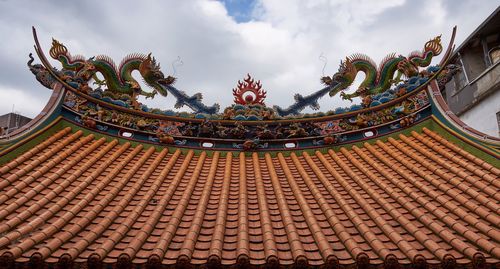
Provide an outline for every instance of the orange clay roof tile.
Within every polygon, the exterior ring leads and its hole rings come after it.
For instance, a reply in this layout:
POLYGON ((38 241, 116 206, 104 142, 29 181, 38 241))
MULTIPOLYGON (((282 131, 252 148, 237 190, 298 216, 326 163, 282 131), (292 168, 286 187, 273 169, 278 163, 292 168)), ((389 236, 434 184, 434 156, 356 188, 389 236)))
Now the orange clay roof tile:
MULTIPOLYGON (((45 140, 41 143, 35 146, 25 153, 17 158, 6 164, 1 168, 0 169, 0 175, 2 175, 9 171, 10 169, 14 168, 33 157, 34 156, 44 149, 48 148, 47 147, 55 142, 67 134, 71 131, 71 127, 67 127, 45 140)), ((1 188, 4 185, 0 185, 1 188)))
POLYGON ((428 129, 395 138, 327 152, 276 154, 227 154, 202 152, 198 155, 191 151, 183 154, 179 149, 170 154, 166 148, 158 152, 152 147, 144 151, 143 145, 119 144, 117 140, 96 139, 93 135, 83 136, 83 132, 65 128, 0 168, 0 247, 1 263, 31 261, 32 266, 42 262, 64 264, 85 263, 89 268, 102 263, 116 263, 117 267, 133 264, 161 265, 207 265, 212 268, 233 264, 314 266, 325 265, 332 267, 356 264, 360 268, 368 265, 390 267, 409 264, 476 264, 483 259, 489 263, 500 263, 500 170, 480 159, 428 129))

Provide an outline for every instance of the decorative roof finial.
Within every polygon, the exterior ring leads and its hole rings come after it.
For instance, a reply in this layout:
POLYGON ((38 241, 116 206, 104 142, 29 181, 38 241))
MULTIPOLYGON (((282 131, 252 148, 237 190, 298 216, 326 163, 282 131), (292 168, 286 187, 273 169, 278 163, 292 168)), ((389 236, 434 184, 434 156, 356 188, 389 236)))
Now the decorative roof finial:
POLYGON ((242 82, 239 80, 236 88, 233 89, 234 101, 236 104, 247 105, 251 105, 256 104, 265 105, 264 100, 266 97, 266 91, 262 89, 262 85, 260 81, 255 82, 253 78, 247 73, 247 77, 242 82))

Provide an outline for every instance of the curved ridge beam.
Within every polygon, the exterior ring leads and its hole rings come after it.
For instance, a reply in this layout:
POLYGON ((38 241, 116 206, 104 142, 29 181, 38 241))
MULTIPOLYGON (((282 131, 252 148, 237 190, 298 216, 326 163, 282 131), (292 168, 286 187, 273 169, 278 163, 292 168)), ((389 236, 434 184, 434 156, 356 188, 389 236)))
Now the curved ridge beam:
POLYGON ((439 62, 439 66, 444 67, 444 66, 449 60, 453 51, 454 51, 455 45, 454 43, 456 35, 457 27, 458 26, 454 26, 452 30, 452 34, 446 51, 442 58, 440 64, 439 62))
POLYGON ((32 31, 35 43, 34 47, 37 54, 42 63, 57 80, 60 80, 58 76, 53 72, 53 68, 43 52, 40 45, 39 40, 37 36, 36 28, 33 25, 32 27, 32 31))
POLYGON ((438 113, 442 115, 446 120, 458 130, 462 131, 467 134, 477 139, 486 143, 491 143, 495 145, 500 145, 500 138, 499 138, 485 134, 469 126, 453 113, 449 107, 444 99, 438 86, 436 82, 430 84, 429 89, 430 93, 429 96, 430 96, 434 106, 436 107, 438 113))

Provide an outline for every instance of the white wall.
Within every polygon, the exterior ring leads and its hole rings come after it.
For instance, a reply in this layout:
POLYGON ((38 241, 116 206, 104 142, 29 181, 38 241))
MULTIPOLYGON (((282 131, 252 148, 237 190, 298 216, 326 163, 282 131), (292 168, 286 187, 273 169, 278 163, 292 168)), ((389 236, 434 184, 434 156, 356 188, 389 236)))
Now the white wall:
POLYGON ((479 131, 489 135, 499 137, 499 130, 497 118, 496 114, 500 111, 500 90, 495 90, 497 91, 488 96, 478 103, 472 108, 461 115, 460 118, 463 122, 479 131))

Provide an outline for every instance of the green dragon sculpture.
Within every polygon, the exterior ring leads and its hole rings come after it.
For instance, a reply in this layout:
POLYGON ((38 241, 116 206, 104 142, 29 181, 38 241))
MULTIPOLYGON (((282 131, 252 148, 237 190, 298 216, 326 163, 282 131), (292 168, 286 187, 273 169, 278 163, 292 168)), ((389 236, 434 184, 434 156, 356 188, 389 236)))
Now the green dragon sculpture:
POLYGON ((61 62, 64 71, 70 71, 75 73, 69 75, 60 77, 68 82, 80 90, 86 92, 89 90, 88 82, 93 78, 95 84, 108 86, 104 93, 116 99, 127 99, 131 101, 131 105, 136 109, 140 109, 140 105, 137 100, 138 96, 144 96, 147 98, 153 98, 158 92, 163 96, 167 96, 167 90, 160 85, 171 85, 176 79, 170 76, 165 77, 154 57, 151 57, 151 53, 147 55, 137 53, 128 55, 123 59, 118 68, 114 62, 110 57, 102 55, 86 60, 83 56, 71 56, 66 47, 53 38, 52 46, 49 53, 51 57, 61 62), (138 70, 147 85, 153 89, 150 93, 143 90, 137 81, 133 77, 131 72, 138 70), (95 73, 100 73, 104 79, 100 80, 95 73))
POLYGON ((436 38, 432 39, 425 44, 423 51, 418 51, 412 52, 407 58, 401 55, 397 56, 393 53, 386 56, 382 61, 378 68, 372 59, 363 54, 356 54, 346 57, 346 61, 341 61, 339 71, 331 77, 326 76, 321 79, 323 83, 333 87, 329 93, 331 97, 340 92, 343 99, 350 100, 355 97, 364 97, 381 93, 390 88, 393 84, 398 83, 403 75, 408 78, 419 74, 419 67, 424 67, 429 66, 433 57, 439 55, 442 51, 441 36, 437 36, 436 38), (345 90, 351 85, 359 72, 364 72, 366 77, 356 91, 350 94, 345 93, 345 90))

